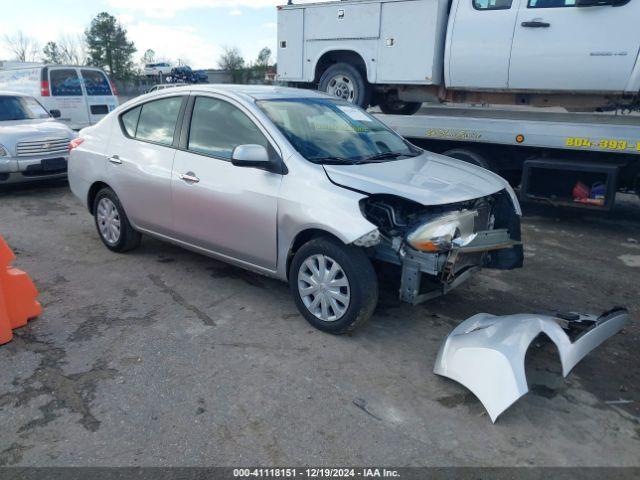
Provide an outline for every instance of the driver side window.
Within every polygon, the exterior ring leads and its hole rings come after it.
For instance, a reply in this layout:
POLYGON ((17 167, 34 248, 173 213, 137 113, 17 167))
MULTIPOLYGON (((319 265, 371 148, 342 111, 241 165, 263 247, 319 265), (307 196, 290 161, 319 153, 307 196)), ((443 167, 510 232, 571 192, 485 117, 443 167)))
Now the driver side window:
POLYGON ((254 122, 242 111, 228 102, 219 99, 207 97, 196 97, 189 131, 188 150, 224 159, 230 160, 234 148, 239 145, 257 144, 269 149, 269 142, 254 122))

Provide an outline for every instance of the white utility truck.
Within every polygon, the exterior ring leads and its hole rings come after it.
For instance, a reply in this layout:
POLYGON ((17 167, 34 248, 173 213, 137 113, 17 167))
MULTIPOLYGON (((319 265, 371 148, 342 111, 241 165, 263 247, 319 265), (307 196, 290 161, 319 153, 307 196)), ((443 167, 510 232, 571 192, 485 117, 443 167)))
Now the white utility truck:
POLYGON ((480 103, 543 106, 553 105, 583 111, 625 108, 638 109, 640 85, 640 0, 348 0, 321 3, 293 4, 278 7, 278 79, 301 86, 311 85, 364 107, 377 105, 388 114, 413 114, 423 102, 480 103))
POLYGON ((613 207, 617 191, 636 192, 640 197, 640 115, 630 110, 638 110, 640 85, 640 0, 346 0, 348 1, 279 6, 278 29, 278 79, 303 87, 317 88, 364 107, 378 104, 383 112, 379 119, 419 146, 496 171, 520 188, 520 200, 606 211, 613 207), (423 102, 429 102, 414 116, 423 102))

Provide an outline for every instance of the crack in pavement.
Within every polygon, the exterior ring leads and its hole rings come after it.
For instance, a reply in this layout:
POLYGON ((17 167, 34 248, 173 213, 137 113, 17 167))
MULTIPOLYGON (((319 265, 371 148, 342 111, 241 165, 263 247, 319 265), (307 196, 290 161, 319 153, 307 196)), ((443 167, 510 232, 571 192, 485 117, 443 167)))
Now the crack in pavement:
MULTIPOLYGON (((171 297, 173 301, 185 309, 195 314, 198 319, 208 326, 215 326, 217 322, 207 314, 196 306, 191 304, 181 295, 174 289, 170 287, 164 282, 160 276, 152 274, 148 275, 148 277, 158 288, 171 297)), ((212 307, 217 305, 229 299, 232 295, 223 297, 213 302, 212 307)))

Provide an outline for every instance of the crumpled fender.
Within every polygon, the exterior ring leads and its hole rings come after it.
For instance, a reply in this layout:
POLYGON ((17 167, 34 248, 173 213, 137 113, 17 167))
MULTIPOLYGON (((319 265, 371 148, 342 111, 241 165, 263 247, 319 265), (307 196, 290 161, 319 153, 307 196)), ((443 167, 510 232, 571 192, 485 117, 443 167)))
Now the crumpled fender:
POLYGON ((496 316, 484 313, 478 314, 464 321, 453 330, 440 348, 433 373, 450 378, 462 384, 478 397, 486 409, 492 421, 496 421, 497 417, 528 391, 525 369, 525 355, 532 341, 541 333, 545 333, 557 347, 562 365, 563 376, 566 377, 577 363, 596 347, 623 328, 628 321, 629 315, 625 309, 615 309, 599 316, 574 314, 557 316, 530 314, 520 314, 504 316, 496 316), (571 337, 567 332, 580 326, 580 333, 571 337))

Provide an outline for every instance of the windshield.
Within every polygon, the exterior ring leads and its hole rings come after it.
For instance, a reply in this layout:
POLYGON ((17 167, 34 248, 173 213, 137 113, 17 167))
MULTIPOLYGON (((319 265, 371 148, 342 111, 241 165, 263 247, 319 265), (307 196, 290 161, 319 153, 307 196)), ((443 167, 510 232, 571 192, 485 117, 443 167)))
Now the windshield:
POLYGON ((42 119, 49 118, 49 114, 33 97, 11 96, 0 96, 0 121, 14 121, 19 120, 42 119))
POLYGON ((416 156, 422 152, 413 146, 372 116, 355 106, 339 100, 316 98, 299 99, 267 100, 257 102, 258 106, 262 109, 302 156, 315 163, 360 163, 391 160, 416 156))

